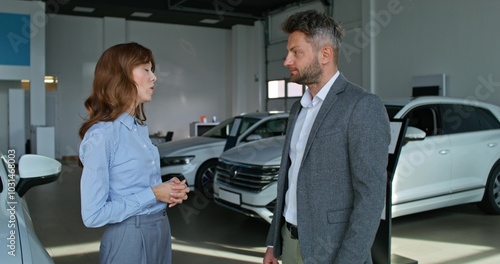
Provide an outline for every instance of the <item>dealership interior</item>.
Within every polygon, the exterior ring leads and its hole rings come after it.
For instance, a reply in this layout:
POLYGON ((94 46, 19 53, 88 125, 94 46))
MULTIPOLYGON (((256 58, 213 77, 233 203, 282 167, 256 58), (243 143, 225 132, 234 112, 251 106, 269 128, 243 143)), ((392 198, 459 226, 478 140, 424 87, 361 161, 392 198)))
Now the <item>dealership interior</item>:
MULTIPOLYGON (((341 21, 346 33, 339 62, 340 70, 348 79, 384 99, 413 97, 417 87, 433 87, 432 94, 438 96, 471 99, 500 106, 500 52, 495 52, 500 44, 500 2, 496 0, 469 1, 465 0, 420 1, 402 0, 163 0, 122 1, 106 0, 7 0, 0 7, 0 23, 16 17, 10 15, 28 16, 17 29, 20 36, 29 32, 27 39, 17 39, 21 52, 5 53, 0 60, 0 123, 9 125, 0 126, 0 153, 14 149, 18 157, 30 153, 51 157, 62 163, 62 171, 56 181, 31 188, 24 196, 37 237, 56 264, 99 263, 99 248, 104 228, 86 228, 82 222, 80 188, 82 169, 78 164, 79 144, 78 130, 86 113, 83 103, 90 93, 96 61, 104 50, 116 43, 137 42, 153 50, 156 62, 156 81, 153 101, 145 105, 150 136, 155 145, 163 143, 168 131, 168 141, 178 141, 197 136, 202 133, 193 132, 193 126, 214 125, 225 119, 244 113, 263 112, 288 112, 293 102, 298 101, 307 87, 288 82, 290 73, 282 63, 287 54, 287 35, 280 30, 280 23, 293 12, 313 9, 324 12, 341 21)), ((500 215, 486 214, 473 202, 395 217, 390 222, 387 248, 390 258, 380 263, 467 264, 500 264, 500 215)), ((172 263, 207 264, 239 264, 262 263, 270 224, 261 218, 248 216, 221 206, 195 189, 184 203, 167 210, 172 236, 172 263)), ((498 171, 500 162, 496 161, 494 168, 498 171)), ((0 263, 4 263, 4 255, 0 255, 0 263)), ((0 47, 14 46, 10 43, 0 47)))

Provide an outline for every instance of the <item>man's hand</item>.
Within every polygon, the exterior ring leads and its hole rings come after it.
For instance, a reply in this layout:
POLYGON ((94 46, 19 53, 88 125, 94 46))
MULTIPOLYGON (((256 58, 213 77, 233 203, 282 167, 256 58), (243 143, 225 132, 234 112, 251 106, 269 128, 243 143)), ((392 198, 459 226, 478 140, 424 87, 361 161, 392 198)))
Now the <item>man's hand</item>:
POLYGON ((156 186, 152 187, 153 192, 157 200, 167 203, 171 207, 181 203, 188 198, 187 193, 190 191, 186 184, 186 180, 180 181, 177 177, 173 177, 170 181, 162 183, 156 186))
POLYGON ((274 257, 273 247, 268 247, 267 249, 263 260, 263 264, 279 264, 278 259, 274 257))

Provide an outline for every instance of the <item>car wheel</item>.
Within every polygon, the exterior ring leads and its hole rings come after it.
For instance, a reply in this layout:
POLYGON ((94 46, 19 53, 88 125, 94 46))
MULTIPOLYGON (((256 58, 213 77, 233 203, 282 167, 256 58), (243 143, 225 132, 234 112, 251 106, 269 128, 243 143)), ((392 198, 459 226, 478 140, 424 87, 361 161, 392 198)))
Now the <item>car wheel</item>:
POLYGON ((217 160, 209 160, 202 165, 198 171, 196 175, 196 189, 200 192, 206 197, 210 199, 214 198, 213 197, 214 189, 213 191, 213 186, 217 164, 217 160))
POLYGON ((490 174, 487 182, 484 195, 482 201, 477 205, 480 209, 489 214, 500 214, 500 162, 497 162, 490 174))

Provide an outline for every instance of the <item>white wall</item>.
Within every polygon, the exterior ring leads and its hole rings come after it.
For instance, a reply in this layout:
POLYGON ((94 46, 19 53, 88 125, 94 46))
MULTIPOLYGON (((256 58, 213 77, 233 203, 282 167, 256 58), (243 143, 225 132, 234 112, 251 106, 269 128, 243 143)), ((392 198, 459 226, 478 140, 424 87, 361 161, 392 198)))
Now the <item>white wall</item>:
MULTIPOLYGON (((123 23, 126 42, 137 42, 151 49, 155 57, 157 79, 153 101, 145 105, 148 125, 151 133, 174 131, 174 140, 189 137, 189 122, 198 121, 200 115, 206 115, 209 120, 214 116, 221 120, 238 113, 255 111, 259 106, 257 97, 261 92, 254 89, 264 89, 261 85, 255 84, 253 78, 249 81, 248 75, 255 76, 246 72, 241 78, 239 90, 256 92, 257 96, 250 96, 246 93, 239 93, 240 98, 238 106, 234 108, 231 97, 234 92, 233 80, 240 77, 234 76, 233 57, 243 59, 247 69, 257 72, 264 64, 263 60, 252 59, 259 56, 258 39, 254 37, 259 27, 245 27, 244 32, 248 33, 242 40, 250 48, 243 51, 234 51, 232 47, 234 30, 218 29, 134 21, 113 21, 114 30, 123 23)), ((47 74, 58 76, 59 118, 59 127, 56 132, 58 144, 57 157, 77 155, 79 143, 78 130, 86 114, 83 103, 90 93, 95 65, 105 46, 109 46, 112 32, 107 31, 105 19, 97 18, 56 15, 47 22, 47 74)))
POLYGON ((220 119, 229 117, 232 113, 227 113, 225 107, 231 100, 226 95, 226 78, 232 78, 228 75, 231 65, 224 62, 230 54, 230 44, 226 40, 227 36, 231 34, 230 30, 215 29, 154 23, 134 22, 127 22, 127 41, 135 41, 143 44, 152 50, 157 64, 156 73, 157 79, 153 101, 145 106, 148 119, 148 124, 151 132, 164 131, 174 131, 174 139, 185 138, 189 136, 189 122, 199 121, 200 115, 205 115, 209 118, 215 115, 220 119))
MULTIPOLYGON (((444 73, 447 77, 447 95, 453 97, 473 98, 500 105, 500 53, 498 49, 500 42, 500 1, 494 0, 479 0, 475 1, 459 0, 446 0, 436 1, 428 0, 412 1, 400 1, 398 12, 393 12, 383 20, 385 25, 377 36, 374 49, 375 53, 375 85, 381 96, 385 98, 411 96, 411 82, 413 76, 444 73)), ((396 1, 375 0, 375 12, 388 14, 388 3, 396 1)))

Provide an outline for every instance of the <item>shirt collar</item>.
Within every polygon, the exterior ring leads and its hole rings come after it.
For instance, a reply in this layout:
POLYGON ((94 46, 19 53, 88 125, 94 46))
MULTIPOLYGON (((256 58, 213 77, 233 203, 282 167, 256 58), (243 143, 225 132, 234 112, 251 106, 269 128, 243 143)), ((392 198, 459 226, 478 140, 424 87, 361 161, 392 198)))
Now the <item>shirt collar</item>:
POLYGON ((338 70, 332 77, 320 90, 313 99, 311 94, 308 87, 305 92, 301 99, 301 103, 302 107, 306 108, 310 108, 314 106, 319 103, 319 100, 324 101, 327 95, 333 84, 340 74, 340 73, 338 70))
POLYGON ((126 113, 122 113, 117 119, 117 121, 118 121, 124 125, 130 130, 132 130, 134 125, 135 125, 135 120, 130 114, 126 113))

